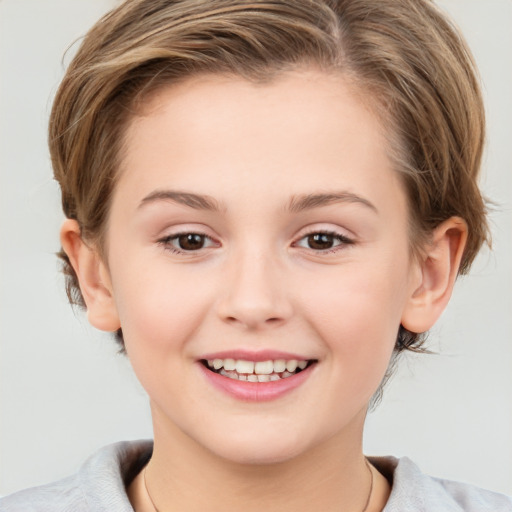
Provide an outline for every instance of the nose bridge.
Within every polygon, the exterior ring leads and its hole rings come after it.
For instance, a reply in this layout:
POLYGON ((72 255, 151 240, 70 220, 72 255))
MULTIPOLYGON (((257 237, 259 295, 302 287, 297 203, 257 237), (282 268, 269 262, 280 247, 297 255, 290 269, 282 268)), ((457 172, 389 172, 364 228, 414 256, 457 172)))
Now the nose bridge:
POLYGON ((219 313, 224 320, 242 325, 248 328, 254 329, 265 325, 282 323, 291 316, 291 305, 284 284, 284 276, 282 267, 277 256, 268 250, 246 246, 243 251, 237 252, 227 264, 228 269, 221 301, 219 308, 219 313))

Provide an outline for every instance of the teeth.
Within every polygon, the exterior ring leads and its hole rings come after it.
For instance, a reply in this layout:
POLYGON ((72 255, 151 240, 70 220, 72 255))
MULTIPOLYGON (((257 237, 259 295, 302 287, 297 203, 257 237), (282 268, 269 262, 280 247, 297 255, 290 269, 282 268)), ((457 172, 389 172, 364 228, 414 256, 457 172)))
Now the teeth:
POLYGON ((223 366, 225 370, 230 371, 235 370, 236 366, 236 363, 234 359, 225 359, 223 363, 223 366))
POLYGON ((289 372, 293 372, 296 370, 298 363, 298 361, 296 360, 291 360, 286 363, 286 370, 289 372))
POLYGON ((238 361, 237 359, 235 368, 237 373, 242 374, 250 374, 254 373, 255 363, 251 361, 239 360, 238 361))
POLYGON ((255 365, 254 369, 254 373, 261 375, 270 375, 274 370, 274 368, 273 361, 263 361, 259 362, 256 362, 255 365))
POLYGON ((218 358, 207 361, 208 366, 223 376, 234 379, 252 382, 264 382, 275 381, 292 376, 298 371, 305 369, 308 364, 308 360, 271 360, 254 362, 249 360, 221 359, 218 358))
MULTIPOLYGON (((274 367, 274 372, 279 373, 285 371, 286 367, 286 361, 284 360, 276 360, 273 365, 274 367)), ((305 362, 306 364, 308 363, 306 362, 305 362)))

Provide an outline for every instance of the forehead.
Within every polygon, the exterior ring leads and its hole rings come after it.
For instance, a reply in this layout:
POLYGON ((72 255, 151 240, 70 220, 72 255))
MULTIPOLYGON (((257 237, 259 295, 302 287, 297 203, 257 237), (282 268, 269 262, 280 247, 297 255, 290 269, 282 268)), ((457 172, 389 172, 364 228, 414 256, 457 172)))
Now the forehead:
POLYGON ((388 144, 383 125, 373 111, 373 99, 360 93, 341 76, 312 70, 286 72, 265 84, 255 83, 238 77, 218 75, 199 76, 161 89, 147 100, 137 116, 133 117, 127 129, 119 186, 131 186, 134 193, 151 192, 155 187, 192 188, 198 192, 215 195, 220 201, 235 181, 239 187, 237 193, 251 197, 259 191, 271 194, 284 190, 288 193, 307 193, 308 189, 326 189, 335 177, 340 177, 340 182, 331 186, 376 188, 375 176, 380 173, 382 178, 396 182, 388 152, 388 144))
POLYGON ((180 132, 189 127, 199 129, 202 121, 209 134, 222 132, 224 126, 228 132, 235 125, 245 124, 244 129, 251 127, 261 135, 264 131, 269 132, 286 117, 294 132, 302 127, 311 137, 318 125, 339 124, 345 116, 353 116, 352 125, 369 124, 383 135, 387 134, 389 126, 386 118, 379 122, 379 117, 385 117, 378 98, 359 83, 334 70, 328 72, 306 67, 297 68, 273 74, 265 81, 253 81, 236 75, 224 74, 199 74, 160 87, 146 95, 142 94, 142 100, 138 101, 134 110, 135 114, 128 122, 127 139, 132 143, 129 136, 148 125, 172 117, 176 125, 180 125, 180 132))

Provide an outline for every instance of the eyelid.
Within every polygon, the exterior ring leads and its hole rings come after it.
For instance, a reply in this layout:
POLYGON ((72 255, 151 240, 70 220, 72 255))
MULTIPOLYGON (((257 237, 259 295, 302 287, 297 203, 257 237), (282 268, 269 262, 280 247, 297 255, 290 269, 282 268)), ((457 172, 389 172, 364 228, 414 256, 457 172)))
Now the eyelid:
POLYGON ((166 250, 174 254, 190 256, 198 256, 204 253, 204 251, 214 247, 220 247, 221 244, 217 240, 200 229, 188 228, 190 229, 181 229, 175 232, 170 233, 160 237, 157 240, 157 244, 161 245, 166 250), (196 250, 187 250, 181 249, 172 245, 172 241, 178 240, 180 236, 189 235, 199 235, 210 242, 208 246, 200 248, 196 250))
POLYGON ((300 247, 315 254, 324 255, 342 250, 348 246, 355 244, 356 241, 354 236, 350 235, 350 236, 333 228, 323 228, 320 226, 308 228, 297 236, 292 244, 295 247, 300 247), (334 247, 322 250, 299 246, 298 243, 309 236, 314 234, 323 234, 331 236, 338 240, 340 243, 334 247))

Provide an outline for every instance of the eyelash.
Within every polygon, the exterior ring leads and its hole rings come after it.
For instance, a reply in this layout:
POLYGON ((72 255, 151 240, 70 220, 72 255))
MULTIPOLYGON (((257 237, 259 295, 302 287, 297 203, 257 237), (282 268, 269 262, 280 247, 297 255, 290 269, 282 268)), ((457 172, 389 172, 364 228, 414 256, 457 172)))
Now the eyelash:
MULTIPOLYGON (((343 246, 352 245, 356 242, 351 239, 334 231, 326 230, 312 230, 304 234, 292 244, 295 247, 301 247, 298 243, 314 235, 319 235, 331 237, 339 243, 332 247, 324 249, 316 249, 309 247, 302 247, 315 253, 323 255, 327 254, 331 254, 342 250, 343 246)), ((180 237, 189 236, 198 236, 203 238, 203 244, 206 240, 210 242, 209 248, 217 243, 209 236, 202 232, 188 231, 182 232, 170 235, 158 240, 158 243, 166 249, 174 254, 190 255, 209 247, 200 247, 197 249, 191 249, 187 250, 173 246, 173 241, 178 241, 180 237)))
POLYGON ((212 238, 204 233, 200 232, 192 231, 184 231, 167 236, 157 241, 161 245, 167 250, 173 253, 173 254, 188 255, 198 252, 202 249, 205 249, 205 247, 201 247, 195 250, 187 250, 180 248, 176 247, 172 245, 173 241, 178 241, 180 237, 190 235, 203 237, 204 241, 209 241, 214 246, 216 242, 212 238))
POLYGON ((356 242, 346 236, 334 231, 330 230, 319 230, 312 230, 306 233, 299 238, 293 245, 296 246, 300 241, 304 240, 313 235, 326 235, 333 238, 334 241, 338 241, 340 243, 333 247, 325 249, 315 249, 308 247, 303 247, 317 254, 323 255, 335 253, 341 250, 343 250, 343 246, 353 245, 356 242))

